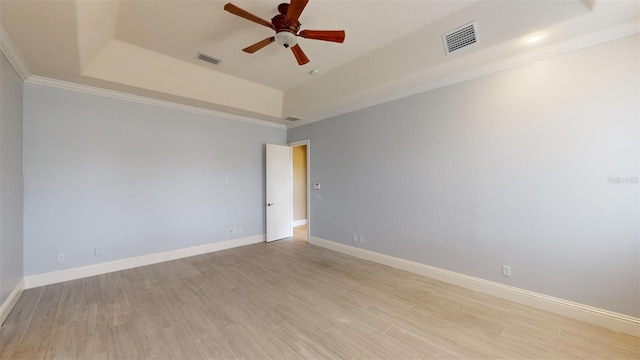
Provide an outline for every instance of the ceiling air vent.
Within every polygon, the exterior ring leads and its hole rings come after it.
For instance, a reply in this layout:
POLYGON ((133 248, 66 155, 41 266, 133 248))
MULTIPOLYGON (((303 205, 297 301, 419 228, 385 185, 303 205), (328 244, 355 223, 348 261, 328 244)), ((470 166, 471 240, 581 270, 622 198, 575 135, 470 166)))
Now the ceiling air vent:
POLYGON ((442 35, 443 40, 445 49, 445 53, 448 55, 453 52, 472 45, 477 43, 478 38, 477 35, 477 26, 475 21, 450 32, 442 35))
POLYGON ((292 121, 297 121, 302 120, 302 118, 295 116, 289 116, 284 119, 285 120, 290 121, 294 122, 292 121))
POLYGON ((217 65, 222 61, 222 59, 216 58, 199 52, 196 57, 197 59, 201 60, 217 65))

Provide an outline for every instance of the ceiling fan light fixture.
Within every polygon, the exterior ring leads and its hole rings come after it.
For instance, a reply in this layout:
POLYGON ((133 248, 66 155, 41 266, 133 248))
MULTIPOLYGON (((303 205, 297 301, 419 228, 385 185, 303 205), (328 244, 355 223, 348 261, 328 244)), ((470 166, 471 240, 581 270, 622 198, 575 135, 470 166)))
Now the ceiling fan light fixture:
POLYGON ((280 45, 286 47, 284 48, 289 48, 295 46, 297 43, 297 36, 294 34, 288 31, 282 31, 275 34, 275 42, 280 45))

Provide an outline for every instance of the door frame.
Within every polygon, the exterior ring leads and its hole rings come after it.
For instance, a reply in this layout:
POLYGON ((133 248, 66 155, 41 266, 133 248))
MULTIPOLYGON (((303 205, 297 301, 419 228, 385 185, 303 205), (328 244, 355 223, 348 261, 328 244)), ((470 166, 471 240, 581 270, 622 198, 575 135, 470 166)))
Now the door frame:
MULTIPOLYGON (((311 224, 310 195, 311 191, 310 190, 311 179, 310 178, 310 139, 305 139, 301 140, 288 143, 287 145, 292 148, 294 147, 306 145, 306 170, 307 174, 306 179, 306 195, 307 199, 306 203, 307 207, 307 242, 310 242, 311 234, 311 224)), ((292 212, 292 223, 293 221, 293 210, 292 212)), ((293 156, 292 158, 292 166, 293 164, 293 156)), ((291 197, 293 200, 293 193, 291 197)), ((292 189, 293 192, 293 186, 292 189)))

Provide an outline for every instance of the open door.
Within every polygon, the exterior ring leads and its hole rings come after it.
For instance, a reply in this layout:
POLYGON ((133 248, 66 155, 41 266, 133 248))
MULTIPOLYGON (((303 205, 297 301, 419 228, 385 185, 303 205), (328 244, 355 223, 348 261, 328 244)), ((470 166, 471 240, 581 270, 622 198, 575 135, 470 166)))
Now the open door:
POLYGON ((310 140, 306 139, 293 142, 288 144, 292 149, 292 218, 293 234, 294 238, 299 239, 304 238, 309 243, 311 229, 310 218, 310 140), (298 227, 306 224, 306 232, 298 227))
POLYGON ((268 242, 293 236, 292 227, 292 177, 291 148, 287 146, 267 144, 266 149, 266 242, 268 242))

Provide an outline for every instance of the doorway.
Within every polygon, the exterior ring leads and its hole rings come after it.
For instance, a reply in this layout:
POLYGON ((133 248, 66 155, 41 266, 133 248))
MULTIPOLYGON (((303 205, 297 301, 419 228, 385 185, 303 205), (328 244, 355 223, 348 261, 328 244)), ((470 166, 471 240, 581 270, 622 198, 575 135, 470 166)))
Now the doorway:
POLYGON ((292 149, 292 180, 293 184, 292 189, 292 215, 293 237, 299 240, 303 240, 308 242, 311 234, 310 227, 309 180, 310 169, 309 168, 309 139, 295 142, 288 144, 292 149))

